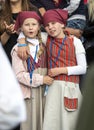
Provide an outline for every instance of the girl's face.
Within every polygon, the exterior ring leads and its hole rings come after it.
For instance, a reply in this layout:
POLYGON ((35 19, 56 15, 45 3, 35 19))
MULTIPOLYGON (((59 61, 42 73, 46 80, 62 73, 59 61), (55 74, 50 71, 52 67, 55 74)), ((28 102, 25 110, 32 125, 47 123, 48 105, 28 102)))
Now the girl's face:
POLYGON ((27 18, 26 21, 25 19, 21 28, 22 31, 26 37, 32 38, 36 38, 37 35, 40 28, 39 24, 37 20, 33 18, 27 18))
POLYGON ((58 22, 49 22, 46 26, 45 28, 48 34, 53 37, 58 38, 63 38, 64 34, 63 30, 64 24, 62 24, 58 22))

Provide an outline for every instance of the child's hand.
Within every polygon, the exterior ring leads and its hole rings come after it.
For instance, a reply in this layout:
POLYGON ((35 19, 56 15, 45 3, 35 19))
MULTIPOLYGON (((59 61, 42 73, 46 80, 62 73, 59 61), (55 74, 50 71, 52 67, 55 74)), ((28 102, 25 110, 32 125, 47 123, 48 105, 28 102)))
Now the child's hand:
POLYGON ((52 68, 54 69, 49 69, 48 71, 48 75, 52 77, 59 75, 61 73, 60 70, 59 72, 60 68, 52 68))
POLYGON ((27 60, 28 56, 29 52, 28 54, 29 50, 28 46, 24 46, 26 47, 18 47, 18 52, 17 52, 19 57, 23 60, 27 60))
POLYGON ((54 79, 48 76, 44 76, 43 80, 43 84, 51 85, 53 83, 54 79))
MULTIPOLYGON (((26 60, 28 58, 29 52, 29 47, 28 46, 24 46, 22 47, 18 47, 18 52, 17 52, 19 57, 23 60, 26 60)), ((22 38, 18 40, 18 43, 23 44, 25 43, 25 38, 22 38)))
POLYGON ((48 70, 48 74, 50 77, 54 77, 59 75, 62 74, 67 74, 68 72, 66 67, 58 67, 56 68, 50 69, 48 70))

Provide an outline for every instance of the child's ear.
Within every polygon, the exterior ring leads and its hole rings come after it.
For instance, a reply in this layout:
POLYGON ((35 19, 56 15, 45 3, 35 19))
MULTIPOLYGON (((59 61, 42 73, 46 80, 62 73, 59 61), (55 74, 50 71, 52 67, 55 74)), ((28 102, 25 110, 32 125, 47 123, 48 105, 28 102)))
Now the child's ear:
POLYGON ((66 25, 62 24, 62 28, 65 28, 65 26, 66 25))

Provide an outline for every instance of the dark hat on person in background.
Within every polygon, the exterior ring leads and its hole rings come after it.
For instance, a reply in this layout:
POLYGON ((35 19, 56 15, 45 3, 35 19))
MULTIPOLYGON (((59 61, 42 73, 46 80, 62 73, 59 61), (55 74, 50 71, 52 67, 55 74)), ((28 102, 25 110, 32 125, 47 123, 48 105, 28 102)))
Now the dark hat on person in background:
POLYGON ((58 22, 65 25, 67 21, 68 15, 68 11, 61 9, 52 9, 47 11, 46 11, 44 15, 43 16, 43 25, 45 26, 50 22, 58 22))
POLYGON ((16 20, 15 27, 15 29, 17 32, 22 25, 25 19, 29 18, 33 18, 37 20, 41 25, 42 21, 42 20, 40 16, 34 11, 23 11, 19 13, 16 20))

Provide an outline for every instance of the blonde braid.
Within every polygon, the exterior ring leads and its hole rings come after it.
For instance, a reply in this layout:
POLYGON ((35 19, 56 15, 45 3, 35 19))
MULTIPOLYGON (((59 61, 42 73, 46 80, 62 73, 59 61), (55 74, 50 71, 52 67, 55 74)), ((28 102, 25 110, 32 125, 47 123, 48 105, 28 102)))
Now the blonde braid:
POLYGON ((40 47, 38 53, 37 52, 37 57, 40 57, 41 55, 44 51, 42 39, 41 34, 41 30, 39 30, 38 34, 39 46, 40 47))

